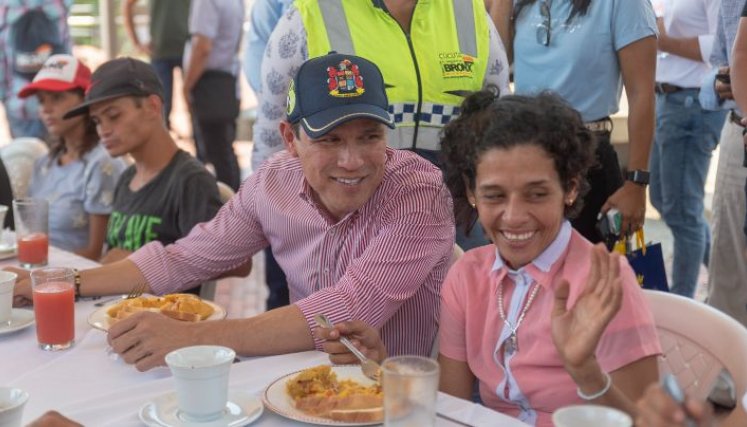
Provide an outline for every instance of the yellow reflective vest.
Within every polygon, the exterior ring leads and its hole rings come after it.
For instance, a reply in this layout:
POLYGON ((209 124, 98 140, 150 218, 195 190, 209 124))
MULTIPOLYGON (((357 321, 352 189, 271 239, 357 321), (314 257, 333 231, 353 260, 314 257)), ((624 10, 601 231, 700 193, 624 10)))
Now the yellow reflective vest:
POLYGON ((488 65, 489 49, 489 30, 483 0, 421 0, 416 4, 411 21, 409 33, 405 32, 384 6, 383 0, 296 0, 295 5, 300 13, 307 35, 308 58, 314 58, 332 51, 365 57, 380 67, 386 84, 390 111, 398 128, 389 138, 389 145, 395 148, 439 149, 438 134, 439 129, 458 114, 460 105, 466 95, 482 88, 488 65))

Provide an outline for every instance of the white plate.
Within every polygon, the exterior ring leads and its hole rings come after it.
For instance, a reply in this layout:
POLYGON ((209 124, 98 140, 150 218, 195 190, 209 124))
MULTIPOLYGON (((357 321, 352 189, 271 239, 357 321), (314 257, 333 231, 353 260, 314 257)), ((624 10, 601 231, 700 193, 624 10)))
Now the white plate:
POLYGON ((139 412, 139 418, 146 425, 150 427, 231 427, 248 425, 260 417, 263 411, 262 403, 258 398, 244 392, 236 390, 229 390, 226 408, 222 417, 210 422, 192 422, 183 420, 179 412, 175 393, 169 393, 161 396, 143 406, 139 412))
MULTIPOLYGON (((286 382, 302 371, 296 371, 279 378, 270 384, 266 389, 263 395, 263 402, 268 409, 284 417, 294 420, 312 424, 336 426, 356 426, 377 425, 382 423, 380 421, 354 423, 338 421, 325 418, 311 416, 295 408, 292 398, 286 393, 286 382)), ((365 386, 374 384, 374 382, 363 374, 359 365, 346 365, 344 366, 333 366, 332 369, 337 375, 338 380, 343 380, 348 379, 353 380, 365 386)))
POLYGON ((33 310, 25 309, 21 309, 13 308, 12 312, 10 325, 0 325, 0 335, 12 333, 25 328, 35 323, 35 318, 33 310))
MULTIPOLYGON (((122 301, 122 299, 115 299, 97 309, 88 316, 88 324, 95 328, 104 331, 108 331, 109 328, 113 319, 110 318, 107 313, 108 309, 122 301)), ((204 300, 202 301, 214 308, 214 312, 206 320, 217 320, 224 319, 228 313, 220 306, 208 300, 204 300)))

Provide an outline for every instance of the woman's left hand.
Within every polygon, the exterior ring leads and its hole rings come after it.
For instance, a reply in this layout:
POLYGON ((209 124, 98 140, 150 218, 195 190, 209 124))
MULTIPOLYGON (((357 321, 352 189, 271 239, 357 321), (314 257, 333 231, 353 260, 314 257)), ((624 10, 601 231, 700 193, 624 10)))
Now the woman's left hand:
POLYGON ((621 306, 623 292, 620 274, 620 255, 616 253, 609 253, 602 244, 597 244, 592 251, 592 263, 585 287, 573 307, 568 310, 569 284, 565 279, 555 291, 555 302, 552 314, 552 336, 554 343, 568 370, 581 369, 594 359, 597 346, 604 331, 621 306))

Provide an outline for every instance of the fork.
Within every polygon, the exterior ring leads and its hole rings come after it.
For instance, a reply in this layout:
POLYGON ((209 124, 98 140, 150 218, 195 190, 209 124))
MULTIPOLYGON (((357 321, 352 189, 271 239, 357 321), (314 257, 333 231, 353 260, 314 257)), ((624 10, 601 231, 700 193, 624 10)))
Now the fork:
MULTIPOLYGON (((379 364, 375 361, 368 358, 361 352, 345 337, 341 336, 338 340, 357 357, 361 364, 361 370, 365 376, 377 382, 380 382, 380 375, 381 369, 379 364)), ((333 328, 334 326, 330 320, 323 314, 318 314, 314 316, 315 322, 320 326, 326 328, 333 328)))
POLYGON ((146 289, 148 285, 144 282, 140 283, 136 284, 127 295, 124 299, 133 299, 138 297, 142 295, 146 289))
POLYGON ((130 291, 127 295, 122 295, 96 302, 94 305, 96 307, 101 307, 106 305, 112 302, 112 301, 116 301, 126 299, 132 299, 136 298, 140 296, 144 293, 146 286, 143 282, 135 285, 130 291))

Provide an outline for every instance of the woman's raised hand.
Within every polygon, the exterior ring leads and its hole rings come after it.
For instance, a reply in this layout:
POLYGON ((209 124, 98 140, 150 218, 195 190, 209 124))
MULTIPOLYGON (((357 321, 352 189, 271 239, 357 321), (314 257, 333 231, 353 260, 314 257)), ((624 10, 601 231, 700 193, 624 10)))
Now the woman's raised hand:
POLYGON ((568 310, 569 284, 565 279, 556 290, 554 307, 552 313, 552 333, 553 341, 567 369, 572 375, 574 370, 581 370, 594 360, 597 346, 601 337, 607 326, 620 308, 623 294, 620 273, 620 255, 616 253, 609 253, 602 244, 598 244, 593 248, 590 272, 585 287, 573 307, 568 310))

